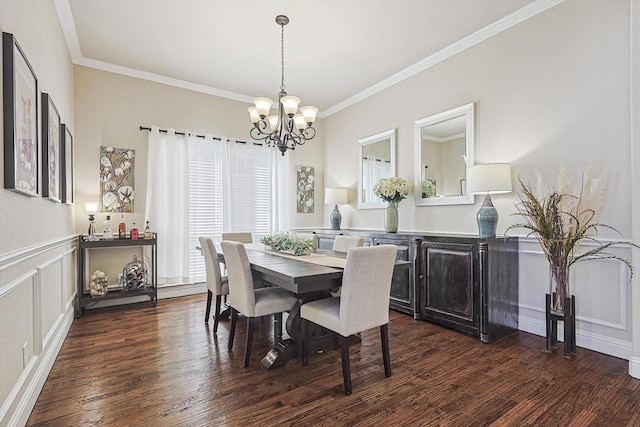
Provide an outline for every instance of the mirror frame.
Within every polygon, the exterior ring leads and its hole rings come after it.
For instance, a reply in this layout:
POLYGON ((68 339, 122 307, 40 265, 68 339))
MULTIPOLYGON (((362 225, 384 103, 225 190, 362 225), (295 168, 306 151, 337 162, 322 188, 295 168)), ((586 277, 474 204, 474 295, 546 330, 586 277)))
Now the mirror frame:
POLYGON ((387 203, 380 199, 380 202, 364 202, 362 199, 363 182, 362 178, 363 170, 362 164, 363 152, 363 148, 368 145, 388 139, 390 139, 390 156, 391 176, 396 176, 396 130, 395 128, 367 137, 358 140, 358 161, 359 165, 358 172, 358 193, 357 197, 358 209, 378 209, 387 207, 387 203))
POLYGON ((415 121, 414 124, 414 155, 415 159, 414 178, 414 184, 415 206, 434 206, 447 205, 474 204, 475 200, 474 195, 468 193, 458 196, 422 198, 421 186, 422 174, 422 129, 427 126, 439 123, 457 117, 462 116, 466 116, 466 147, 465 152, 467 169, 475 164, 474 103, 470 103, 415 121))

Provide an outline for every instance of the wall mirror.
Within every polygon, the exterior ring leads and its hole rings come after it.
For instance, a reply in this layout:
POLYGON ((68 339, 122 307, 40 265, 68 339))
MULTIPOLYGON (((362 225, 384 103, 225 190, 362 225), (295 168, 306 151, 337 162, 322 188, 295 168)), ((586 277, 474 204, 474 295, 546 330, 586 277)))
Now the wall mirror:
POLYGON ((444 112, 415 121, 414 136, 415 162, 414 176, 415 180, 414 194, 416 206, 448 205, 461 204, 474 204, 474 196, 466 192, 466 168, 474 165, 474 104, 470 103, 444 112))
POLYGON ((393 177, 396 173, 396 130, 392 129, 359 140, 359 149, 358 160, 359 164, 358 187, 358 209, 365 209, 386 208, 386 203, 374 194, 373 188, 380 178, 393 177))

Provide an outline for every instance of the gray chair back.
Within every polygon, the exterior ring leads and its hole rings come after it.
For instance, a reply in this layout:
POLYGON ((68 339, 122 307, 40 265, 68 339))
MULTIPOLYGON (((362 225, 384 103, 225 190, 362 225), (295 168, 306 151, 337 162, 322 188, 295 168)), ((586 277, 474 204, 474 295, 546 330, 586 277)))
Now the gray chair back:
POLYGON ((206 280, 207 288, 215 295, 228 295, 228 287, 223 285, 223 283, 220 266, 218 259, 218 255, 212 239, 208 237, 199 237, 199 240, 205 261, 206 275, 206 280))
POLYGON ((393 245, 379 245, 379 246, 352 248, 348 253, 342 283, 342 293, 340 298, 339 327, 341 335, 346 336, 389 323, 389 308, 390 290, 397 251, 397 247, 393 245))
POLYGON ((222 233, 222 240, 235 241, 235 242, 246 243, 252 243, 253 241, 251 232, 228 232, 226 233, 222 233))
POLYGON ((335 238, 333 247, 333 251, 338 252, 348 252, 350 248, 358 247, 362 247, 364 244, 364 240, 362 237, 354 236, 348 236, 340 235, 335 238))
POLYGON ((224 240, 221 243, 228 275, 229 291, 229 302, 232 307, 246 316, 251 317, 255 317, 255 296, 254 285, 249 260, 243 243, 224 240))

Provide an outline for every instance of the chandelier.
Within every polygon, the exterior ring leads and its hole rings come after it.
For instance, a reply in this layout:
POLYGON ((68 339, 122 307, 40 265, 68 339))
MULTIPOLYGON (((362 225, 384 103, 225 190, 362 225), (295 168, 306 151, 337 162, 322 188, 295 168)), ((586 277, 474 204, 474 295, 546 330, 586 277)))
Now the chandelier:
POLYGON ((248 108, 253 127, 250 132, 252 139, 264 141, 269 146, 277 147, 281 152, 283 156, 288 149, 294 150, 296 145, 302 145, 307 141, 313 139, 316 133, 312 126, 316 118, 318 108, 314 106, 305 106, 300 108, 300 113, 297 112, 301 99, 295 96, 287 95, 284 80, 284 26, 289 23, 289 17, 279 14, 274 21, 281 26, 281 84, 278 96, 279 103, 278 114, 269 115, 273 102, 270 98, 258 97, 253 100, 255 105, 248 108))

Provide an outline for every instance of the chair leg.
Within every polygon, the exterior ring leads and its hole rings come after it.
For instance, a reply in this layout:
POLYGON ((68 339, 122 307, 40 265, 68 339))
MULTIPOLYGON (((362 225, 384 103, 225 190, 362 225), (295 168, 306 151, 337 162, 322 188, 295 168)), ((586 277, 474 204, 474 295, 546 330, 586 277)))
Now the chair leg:
POLYGON ((308 362, 309 344, 310 336, 310 332, 309 321, 305 319, 301 319, 302 327, 302 334, 301 341, 302 339, 301 361, 303 366, 307 366, 308 362))
POLYGON ((346 395, 351 395, 352 391, 352 385, 350 371, 349 348, 348 338, 346 337, 340 336, 341 358, 342 364, 343 376, 344 390, 346 395))
POLYGON ((228 345, 228 350, 232 350, 234 339, 236 326, 237 316, 237 311, 233 308, 231 308, 231 326, 229 334, 228 345))
POLYGON ((211 305, 212 299, 212 291, 208 289, 207 300, 205 318, 205 323, 208 323, 209 318, 210 314, 211 305))
POLYGON ((391 376, 391 368, 389 347, 388 334, 388 324, 383 324, 385 325, 380 326, 380 330, 382 347, 383 359, 385 374, 387 377, 391 376))
POLYGON ((251 350, 253 337, 254 323, 254 318, 247 317, 247 326, 246 343, 245 348, 244 367, 248 367, 250 360, 251 350))
POLYGON ((214 317, 214 324, 213 331, 215 335, 217 332, 220 317, 221 299, 222 301, 221 295, 217 295, 216 298, 215 308, 214 317))

